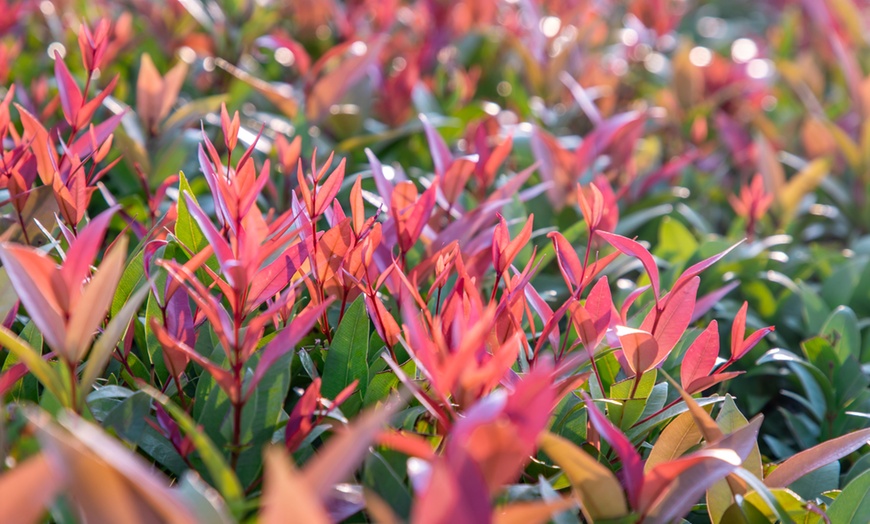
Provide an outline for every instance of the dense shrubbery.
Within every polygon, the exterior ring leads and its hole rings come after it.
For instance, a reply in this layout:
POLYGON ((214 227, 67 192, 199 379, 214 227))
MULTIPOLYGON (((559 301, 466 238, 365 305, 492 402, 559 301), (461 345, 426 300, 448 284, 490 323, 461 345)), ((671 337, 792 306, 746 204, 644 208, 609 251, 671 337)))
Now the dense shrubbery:
POLYGON ((0 407, 0 522, 558 522, 865 522, 869 519, 870 361, 869 120, 864 1, 679 2, 295 1, 56 1, 0 3, 0 222, 0 407))

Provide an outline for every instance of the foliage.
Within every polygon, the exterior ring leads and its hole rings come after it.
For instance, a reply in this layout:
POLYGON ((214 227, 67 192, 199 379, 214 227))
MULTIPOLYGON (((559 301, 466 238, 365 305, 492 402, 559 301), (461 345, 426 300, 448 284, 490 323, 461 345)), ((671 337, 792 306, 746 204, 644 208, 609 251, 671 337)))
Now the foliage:
POLYGON ((578 522, 867 522, 870 398, 870 271, 867 97, 864 0, 767 2, 757 11, 721 1, 698 6, 682 2, 175 1, 0 2, 0 294, 0 489, 2 522, 578 522))

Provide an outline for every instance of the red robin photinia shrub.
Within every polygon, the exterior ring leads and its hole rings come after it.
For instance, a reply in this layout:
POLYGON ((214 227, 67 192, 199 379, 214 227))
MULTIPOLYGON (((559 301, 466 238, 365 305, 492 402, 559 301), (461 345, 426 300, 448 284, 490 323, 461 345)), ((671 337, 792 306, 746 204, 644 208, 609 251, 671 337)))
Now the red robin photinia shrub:
MULTIPOLYGON (((821 312, 812 287, 766 266, 789 256, 768 250, 789 240, 764 234, 801 221, 803 202, 842 159, 818 148, 787 182, 763 113, 775 88, 761 73, 777 51, 738 39, 729 59, 699 44, 686 51, 680 27, 694 16, 681 2, 605 4, 562 2, 95 2, 0 3, 0 288, 0 522, 411 522, 425 524, 499 522, 795 522, 861 515, 868 480, 855 453, 870 440, 870 430, 850 423, 866 415, 859 321, 840 308, 802 348, 807 359, 772 344, 789 341, 795 321, 781 338, 764 316, 781 297, 748 277, 762 273, 821 312), (778 414, 810 435, 795 449, 769 429, 756 389, 731 387, 757 378, 756 364, 802 387, 782 396, 814 417, 778 414), (737 219, 731 232, 702 231, 722 219, 737 219), (647 76, 671 72, 678 84, 670 88, 647 76), (692 193, 712 180, 722 184, 706 198, 692 193), (841 481, 840 460, 854 466, 841 481), (745 140, 751 124, 763 133, 745 140)), ((848 150, 848 122, 831 141, 848 150)), ((825 45, 844 45, 845 32, 825 45)))

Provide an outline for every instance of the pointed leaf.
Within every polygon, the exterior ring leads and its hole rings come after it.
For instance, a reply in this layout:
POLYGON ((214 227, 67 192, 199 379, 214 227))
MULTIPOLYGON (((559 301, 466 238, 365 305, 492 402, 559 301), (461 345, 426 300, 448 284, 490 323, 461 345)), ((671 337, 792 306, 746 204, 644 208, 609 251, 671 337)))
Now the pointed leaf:
POLYGON ((642 459, 630 440, 601 413, 587 394, 582 391, 582 396, 585 402, 589 419, 593 426, 598 432, 610 445, 620 458, 623 466, 622 473, 631 506, 636 508, 639 502, 644 481, 643 466, 642 459))
POLYGON ((846 435, 827 441, 790 457, 774 469, 764 480, 764 484, 770 488, 784 488, 809 473, 821 467, 845 456, 865 445, 870 441, 870 428, 850 433, 846 435))
POLYGON ((717 321, 713 320, 709 325, 692 343, 687 350, 681 364, 681 383, 684 389, 689 390, 692 383, 709 375, 719 355, 719 337, 717 321))
POLYGON ((66 475, 55 466, 45 453, 41 453, 22 462, 12 469, 0 475, 0 490, 4 495, 4 503, 0 505, 0 522, 14 522, 22 524, 35 524, 43 521, 42 517, 49 505, 60 492, 66 480, 66 475))
POLYGON ((264 462, 265 466, 264 487, 262 496, 261 509, 258 521, 264 524, 327 524, 332 521, 316 494, 306 482, 304 478, 296 469, 285 452, 277 447, 273 446, 266 449, 264 462))
POLYGON ((538 445, 564 471, 581 502, 581 509, 588 520, 619 518, 629 513, 622 487, 614 474, 606 467, 581 449, 563 438, 545 431, 539 438, 538 445))
POLYGON ((636 241, 619 235, 602 231, 596 231, 596 233, 621 252, 627 255, 632 256, 640 260, 648 275, 655 295, 656 300, 658 300, 660 288, 659 279, 659 273, 655 261, 649 251, 636 241))

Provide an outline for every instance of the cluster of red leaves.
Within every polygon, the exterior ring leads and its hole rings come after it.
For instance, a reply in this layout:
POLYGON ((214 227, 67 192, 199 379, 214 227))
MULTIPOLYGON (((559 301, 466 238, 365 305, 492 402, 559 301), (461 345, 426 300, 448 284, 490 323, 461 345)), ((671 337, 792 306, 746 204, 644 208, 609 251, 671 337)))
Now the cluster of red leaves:
MULTIPOLYGON (((456 157, 428 120, 422 120, 435 170, 422 189, 399 169, 390 178, 372 151, 368 152, 375 192, 363 191, 361 178, 346 185, 345 162, 316 157, 303 163, 299 141, 278 141, 278 159, 286 172, 295 167, 296 179, 284 211, 259 207, 264 192, 276 192, 269 159, 257 166, 256 139, 237 157, 241 119, 221 108, 222 145, 203 134, 197 157, 215 209, 212 218, 179 177, 179 198, 143 237, 142 261, 151 299, 160 313, 145 328, 154 333, 183 411, 190 412, 198 399, 184 396, 193 365, 212 377, 231 403, 230 466, 235 467, 246 444, 242 439, 243 412, 264 376, 284 355, 331 342, 350 304, 360 295, 385 351, 380 355, 403 386, 425 410, 435 429, 431 437, 383 429, 391 410, 364 414, 356 423, 360 429, 333 436, 335 442, 304 469, 302 482, 279 454, 267 466, 264 522, 277 517, 274 487, 303 486, 296 498, 311 494, 309 504, 292 510, 299 521, 326 521, 330 488, 355 466, 371 441, 413 457, 410 479, 416 494, 414 522, 484 522, 493 519, 492 503, 505 485, 515 482, 532 457, 556 404, 598 373, 595 362, 606 346, 615 353, 624 376, 639 384, 643 375, 661 366, 691 326, 713 303, 697 297, 701 273, 727 254, 727 250, 687 268, 667 291, 662 289, 656 260, 639 241, 615 234, 621 197, 674 176, 693 156, 683 156, 653 173, 635 176, 630 155, 647 119, 643 112, 624 113, 599 122, 579 147, 570 152, 541 130, 533 139, 541 162, 496 184, 497 174, 512 148, 512 138, 489 134, 484 124, 468 131, 476 155, 456 157), (589 231, 583 257, 558 231, 549 234, 569 296, 559 304, 544 299, 531 284, 542 262, 536 256, 532 215, 514 236, 500 210, 515 197, 524 201, 545 191, 555 208, 577 204, 589 231), (605 272, 620 253, 638 259, 650 282, 615 305, 605 272), (632 176, 616 191, 603 175, 582 186, 577 180, 605 155, 632 176), (197 349, 204 332, 214 335, 226 357, 218 363, 197 349), (633 314, 634 302, 650 290, 653 306, 644 314, 633 314), (543 183, 525 189, 537 167, 543 183), (351 185, 346 207, 338 197, 344 186, 351 185)), ((95 70, 105 61, 114 33, 103 21, 92 29, 83 26, 78 38, 87 79, 82 90, 58 53, 54 56, 57 97, 36 108, 15 104, 24 131, 12 121, 12 88, 0 105, 0 140, 3 144, 0 188, 8 189, 19 227, 5 234, 0 259, 25 311, 65 368, 68 393, 59 400, 75 411, 84 410, 84 393, 75 386, 90 388, 110 353, 125 365, 130 347, 115 347, 140 305, 131 299, 132 312, 105 321, 125 266, 126 236, 105 250, 100 264, 96 264, 116 206, 86 221, 93 193, 117 160, 106 163, 123 111, 95 125, 91 122, 115 86, 117 77, 96 94, 90 93, 95 70), (35 227, 64 259, 61 263, 41 250, 16 243, 33 244, 35 227), (62 237, 55 240, 41 200, 51 196, 57 205, 47 209, 62 237), (48 129, 40 122, 59 105, 64 120, 48 129)), ((734 452, 726 460, 712 452, 685 457, 645 473, 637 450, 583 394, 592 428, 588 444, 600 448, 599 434, 618 454, 629 507, 641 515, 652 514, 680 493, 680 472, 710 459, 735 467, 745 458, 758 426, 750 426, 735 443, 717 439, 718 447, 734 452)), ((724 370, 748 352, 772 327, 745 338, 746 305, 733 323, 731 357, 717 368, 718 335, 715 321, 688 347, 681 372, 682 388, 693 394, 736 375, 724 370)), ((177 97, 186 71, 182 65, 161 77, 145 54, 137 88, 137 114, 148 132, 155 133, 177 97)), ((354 381, 330 400, 322 397, 320 379, 315 379, 290 413, 284 434, 285 448, 294 452, 324 417, 324 410, 342 407, 359 385, 354 381)), ((153 425, 187 459, 194 444, 175 416, 158 405, 153 425)), ((339 95, 313 83, 306 108, 315 122, 339 95)), ((51 378, 38 358, 24 363, 43 381, 51 378)), ((4 344, 18 339, 11 331, 17 305, 2 330, 4 344)), ((168 185, 152 196, 151 213, 158 213, 168 185)), ((22 376, 18 367, 3 376, 5 385, 22 376)), ((548 515, 558 504, 541 504, 536 515, 548 515)), ((49 446, 65 449, 47 431, 49 446)), ((85 465, 95 452, 83 451, 85 465)), ((170 382, 155 385, 170 393, 170 382)), ((351 52, 340 46, 330 54, 351 52)))

